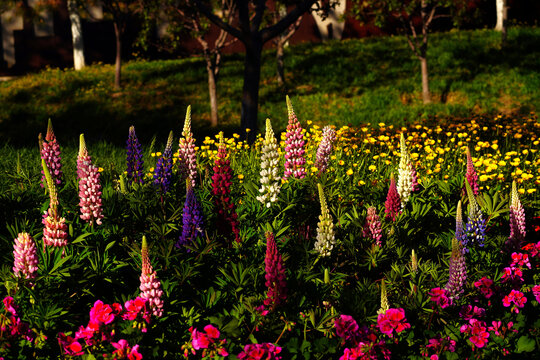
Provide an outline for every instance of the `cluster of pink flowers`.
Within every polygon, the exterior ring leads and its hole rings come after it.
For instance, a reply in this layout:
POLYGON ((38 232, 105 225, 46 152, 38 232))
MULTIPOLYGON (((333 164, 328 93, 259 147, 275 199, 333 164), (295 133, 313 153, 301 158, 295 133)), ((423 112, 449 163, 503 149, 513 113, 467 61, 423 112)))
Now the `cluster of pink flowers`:
POLYGON ((482 277, 482 278, 475 282, 474 281, 474 285, 485 298, 488 299, 494 294, 493 287, 492 289, 493 284, 493 280, 490 279, 486 277, 482 277))
POLYGON ((359 334, 359 327, 356 321, 352 316, 348 315, 343 315, 343 314, 336 318, 334 322, 334 326, 336 330, 336 334, 345 341, 349 341, 353 343, 357 343, 357 338, 359 334))
POLYGON ((396 221, 397 217, 401 211, 402 207, 401 202, 394 177, 392 174, 390 181, 390 185, 389 189, 385 203, 385 218, 388 220, 396 221))
POLYGON ((44 246, 62 247, 67 245, 67 232, 68 228, 64 218, 59 216, 58 211, 58 200, 56 187, 46 164, 42 158, 42 165, 46 180, 49 193, 50 202, 49 203, 49 209, 45 211, 42 221, 44 226, 43 237, 44 246))
POLYGON ((503 301, 503 306, 508 307, 512 306, 511 311, 514 311, 515 313, 519 313, 519 309, 524 307, 524 305, 527 301, 527 299, 524 294, 520 291, 516 290, 511 290, 511 292, 503 298, 502 303, 503 301))
POLYGON ((237 357, 242 360, 279 360, 283 358, 277 355, 282 352, 282 348, 271 343, 261 343, 259 344, 248 344, 244 346, 244 349, 237 357))
POLYGON ((522 253, 518 253, 514 252, 511 256, 512 260, 510 266, 503 269, 503 273, 501 277, 503 283, 508 282, 516 283, 520 283, 524 281, 523 276, 523 269, 526 267, 531 269, 531 265, 528 254, 522 253))
POLYGON ((410 328, 411 326, 407 321, 405 314, 404 309, 400 308, 389 308, 385 313, 379 313, 377 321, 378 326, 380 331, 388 336, 392 338, 394 336, 394 332, 399 333, 405 330, 410 328))
POLYGON ((163 299, 162 301, 163 292, 161 288, 161 284, 156 273, 153 269, 149 259, 147 242, 145 236, 143 236, 143 241, 141 249, 142 263, 142 272, 140 278, 140 297, 148 302, 148 306, 154 316, 161 317, 163 313, 163 299))
POLYGON ((111 342, 111 344, 116 350, 112 354, 115 359, 141 360, 143 359, 142 355, 138 352, 139 344, 130 347, 126 339, 121 339, 117 342, 111 342))
POLYGON ((372 240, 375 242, 375 245, 380 247, 382 245, 381 241, 382 235, 382 227, 380 219, 378 215, 375 207, 369 207, 367 210, 367 215, 365 224, 361 235, 372 240))
POLYGON ((274 236, 271 232, 266 233, 267 245, 265 260, 266 280, 265 284, 268 290, 264 304, 272 309, 281 304, 284 303, 287 297, 286 277, 282 257, 278 250, 274 236))
POLYGON ((32 280, 37 277, 38 261, 36 247, 33 238, 28 233, 24 232, 18 234, 18 236, 15 240, 13 253, 14 257, 14 261, 13 272, 15 277, 27 279, 31 280, 29 284, 32 284, 32 280))
POLYGON ((439 354, 440 354, 446 351, 455 352, 456 346, 456 342, 449 337, 450 336, 443 337, 439 334, 437 337, 429 339, 428 343, 425 347, 421 352, 423 356, 428 357, 432 360, 439 360, 439 354), (431 355, 428 353, 435 353, 431 355))
POLYGON ((521 245, 524 240, 526 235, 525 212, 524 208, 521 203, 519 199, 516 182, 513 180, 512 187, 511 197, 509 209, 510 229, 510 234, 506 242, 507 248, 512 249, 518 249, 521 245))
MULTIPOLYGON (((22 321, 17 312, 18 308, 11 296, 8 296, 3 299, 3 310, 0 314, 0 340, 7 340, 7 344, 16 342, 23 339, 27 341, 34 341, 35 335, 26 322, 22 321)), ((2 341, 3 346, 4 341, 2 341)))
POLYGON ((532 292, 534 297, 535 297, 536 301, 540 303, 540 285, 534 285, 532 288, 532 292))
POLYGON ((427 294, 432 297, 431 298, 430 300, 434 302, 443 309, 451 305, 452 305, 452 301, 448 296, 448 292, 444 289, 442 289, 438 287, 431 289, 431 291, 427 294))
MULTIPOLYGON (((62 181, 63 174, 62 172, 61 155, 60 147, 56 139, 53 129, 51 120, 49 118, 47 132, 44 142, 40 142, 41 158, 45 161, 46 165, 50 172, 52 178, 55 185, 60 185, 62 181)), ((44 171, 42 169, 42 186, 46 187, 47 185, 44 171)), ((41 140, 41 133, 40 138, 41 140)))
POLYGON ((460 331, 465 334, 470 335, 469 341, 473 344, 473 347, 482 348, 488 343, 489 333, 487 330, 485 322, 474 319, 470 319, 468 323, 461 326, 460 331))
POLYGON ((225 347, 227 340, 225 339, 220 339, 220 333, 218 329, 212 325, 209 324, 204 327, 204 333, 192 327, 188 328, 191 334, 191 339, 189 343, 182 346, 184 353, 184 357, 188 358, 190 351, 193 355, 197 355, 197 350, 202 350, 201 357, 213 359, 217 355, 225 357, 229 355, 225 347))
POLYGON ((306 172, 304 167, 305 163, 305 155, 304 146, 305 142, 303 138, 302 128, 294 112, 292 105, 288 96, 287 97, 288 117, 289 119, 287 127, 286 137, 285 144, 286 142, 285 151, 285 165, 284 178, 288 178, 291 175, 296 178, 301 179, 305 178, 306 172))
POLYGON ((329 126, 324 126, 322 134, 322 138, 316 153, 316 160, 314 165, 318 168, 320 174, 324 173, 328 165, 328 161, 333 148, 333 143, 336 138, 336 133, 333 128, 329 126))
POLYGON ((79 203, 81 214, 81 219, 92 225, 95 223, 101 226, 103 217, 102 208, 100 174, 96 166, 93 165, 86 146, 83 133, 80 136, 80 146, 77 161, 77 174, 79 182, 79 203))
POLYGON ((349 343, 351 346, 344 349, 344 353, 338 360, 369 360, 374 360, 382 358, 386 359, 390 359, 390 351, 386 348, 386 344, 385 340, 379 340, 377 335, 374 331, 374 324, 370 329, 364 326, 360 328, 354 318, 348 315, 341 315, 335 319, 334 326, 336 330, 336 334, 342 339, 342 344, 349 343))
MULTIPOLYGON (((475 196, 478 195, 479 189, 478 180, 478 176, 473 163, 471 154, 469 149, 467 146, 466 153, 467 158, 466 173, 466 179, 471 187, 472 192, 475 196)), ((466 190, 464 185, 463 192, 466 193, 466 190)))
POLYGON ((182 134, 184 138, 180 138, 179 143, 180 171, 181 169, 183 176, 187 177, 191 182, 191 186, 194 187, 196 183, 197 169, 196 154, 195 147, 195 140, 191 131, 191 106, 188 106, 182 134))
POLYGON ((467 320, 467 321, 473 318, 480 318, 484 317, 486 313, 485 309, 477 306, 473 306, 469 304, 462 306, 460 310, 459 315, 462 319, 467 320))

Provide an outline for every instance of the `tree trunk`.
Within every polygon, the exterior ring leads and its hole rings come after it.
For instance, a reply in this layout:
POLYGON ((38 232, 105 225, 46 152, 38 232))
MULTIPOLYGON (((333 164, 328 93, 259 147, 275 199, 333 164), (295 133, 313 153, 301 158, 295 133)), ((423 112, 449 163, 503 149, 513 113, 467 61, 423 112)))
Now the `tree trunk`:
POLYGON ((505 46, 507 41, 507 24, 508 12, 508 8, 506 0, 503 0, 504 4, 503 5, 502 24, 502 33, 501 31, 502 39, 502 45, 505 46))
POLYGON ((217 127, 218 123, 218 110, 217 87, 217 78, 212 61, 211 54, 205 53, 206 66, 208 75, 208 83, 209 95, 211 110, 211 127, 217 127))
POLYGON ((423 56, 419 58, 420 60, 421 65, 422 85, 422 92, 423 104, 427 104, 431 103, 428 74, 427 57, 423 56))
POLYGON ((502 31, 503 29, 503 15, 505 4, 505 0, 496 0, 496 15, 497 20, 495 28, 496 31, 502 31))
POLYGON ((74 69, 79 70, 85 67, 84 43, 83 39, 81 19, 77 10, 77 4, 75 0, 68 0, 67 5, 70 20, 71 24, 71 28, 73 48, 74 69))
POLYGON ((114 85, 115 89, 120 89, 121 87, 121 59, 122 61, 121 54, 122 50, 121 35, 121 30, 119 24, 116 22, 114 22, 114 26, 116 41, 116 48, 115 71, 115 78, 114 85))
POLYGON ((284 38, 283 40, 281 36, 280 37, 277 42, 276 47, 276 55, 277 75, 278 86, 282 86, 285 84, 284 71, 284 47, 285 43, 284 38))
POLYGON ((254 39, 252 38, 249 44, 244 44, 246 48, 244 72, 244 78, 242 98, 241 121, 241 127, 244 132, 245 139, 251 144, 254 142, 258 129, 257 119, 258 115, 258 104, 261 62, 261 56, 263 43, 259 36, 254 39))

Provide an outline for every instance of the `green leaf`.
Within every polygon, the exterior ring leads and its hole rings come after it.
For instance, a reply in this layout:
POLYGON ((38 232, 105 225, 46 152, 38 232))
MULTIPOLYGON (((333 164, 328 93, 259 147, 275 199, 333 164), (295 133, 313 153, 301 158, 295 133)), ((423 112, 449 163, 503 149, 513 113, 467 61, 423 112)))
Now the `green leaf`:
POLYGON ((527 352, 531 352, 535 350, 535 340, 530 338, 526 335, 522 335, 519 339, 517 343, 516 352, 518 353, 527 352))

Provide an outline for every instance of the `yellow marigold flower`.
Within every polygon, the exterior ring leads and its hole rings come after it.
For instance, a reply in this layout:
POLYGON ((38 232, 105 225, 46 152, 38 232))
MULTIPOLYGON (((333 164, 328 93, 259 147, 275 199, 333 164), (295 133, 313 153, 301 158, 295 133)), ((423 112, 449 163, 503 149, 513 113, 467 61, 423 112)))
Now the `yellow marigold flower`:
POLYGON ((492 144, 491 147, 493 150, 497 150, 498 148, 498 144, 492 144))
POLYGON ((371 171, 374 172, 376 170, 376 166, 375 165, 371 165, 367 168, 371 171))
POLYGON ((517 191, 521 194, 524 194, 525 193, 525 189, 521 188, 517 191))
POLYGON ((380 156, 378 155, 374 155, 373 158, 373 160, 378 160, 380 156))
POLYGON ((154 171, 154 167, 152 167, 148 170, 153 173, 154 171))
POLYGON ((490 178, 486 175, 484 174, 482 175, 480 175, 479 180, 482 182, 486 181, 490 178))
POLYGON ((313 166, 310 168, 312 173, 314 173, 318 171, 318 168, 314 166, 313 166))
POLYGON ((523 172, 521 169, 520 169, 516 169, 515 174, 518 176, 524 173, 523 172))
POLYGON ((377 125, 380 127, 385 127, 385 123, 383 122, 381 122, 377 125))
POLYGON ((337 163, 341 166, 343 166, 345 162, 343 161, 345 160, 341 160, 337 163))
POLYGON ((240 174, 236 177, 239 177, 237 178, 241 180, 244 179, 244 175, 242 174, 240 174))
POLYGON ((361 179, 358 183, 359 186, 365 185, 365 182, 362 180, 361 179))
POLYGON ((353 174, 353 170, 349 168, 346 173, 349 177, 350 176, 353 174))
POLYGON ((102 172, 105 170, 101 167, 99 167, 98 170, 98 172, 102 172))
POLYGON ((527 193, 531 194, 535 192, 536 192, 536 188, 529 188, 531 189, 527 189, 527 193))
POLYGON ((155 157, 156 155, 155 151, 154 153, 153 151, 151 154, 151 157, 155 157))
POLYGON ((523 155, 527 155, 529 151, 526 149, 525 148, 522 152, 523 155))
POLYGON ((505 166, 506 164, 506 162, 502 160, 498 162, 498 165, 501 166, 505 166))

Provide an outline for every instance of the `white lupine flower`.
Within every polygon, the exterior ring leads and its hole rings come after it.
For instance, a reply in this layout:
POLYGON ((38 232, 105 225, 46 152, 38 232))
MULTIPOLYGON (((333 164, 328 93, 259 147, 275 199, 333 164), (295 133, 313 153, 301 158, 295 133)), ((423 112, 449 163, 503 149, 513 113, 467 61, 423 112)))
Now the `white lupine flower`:
POLYGON ((259 201, 269 208, 272 203, 276 202, 280 191, 280 183, 281 179, 278 172, 279 161, 279 157, 277 141, 274 135, 271 124, 270 119, 267 119, 266 124, 266 132, 262 147, 261 164, 261 169, 260 173, 261 179, 261 187, 258 191, 262 194, 257 197, 258 202, 259 201))
POLYGON ((319 194, 321 205, 321 214, 319 217, 319 221, 317 229, 317 240, 315 243, 314 248, 322 257, 330 256, 333 248, 336 242, 334 232, 334 227, 331 216, 328 210, 325 198, 323 189, 321 184, 319 182, 318 186, 319 194))
POLYGON ((403 207, 408 201, 410 196, 413 189, 413 176, 412 165, 409 154, 408 154, 403 133, 401 134, 400 143, 401 157, 398 170, 398 174, 397 189, 403 207))

